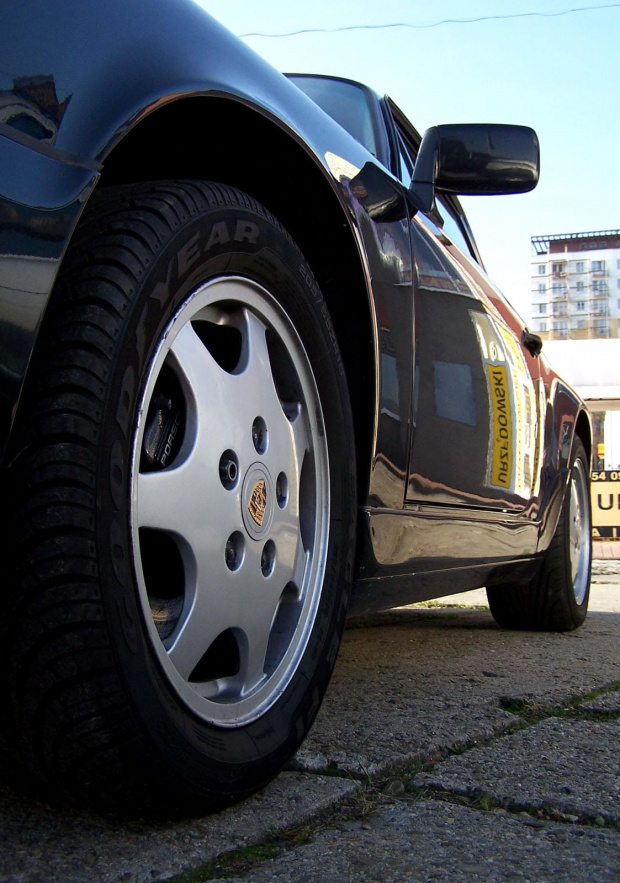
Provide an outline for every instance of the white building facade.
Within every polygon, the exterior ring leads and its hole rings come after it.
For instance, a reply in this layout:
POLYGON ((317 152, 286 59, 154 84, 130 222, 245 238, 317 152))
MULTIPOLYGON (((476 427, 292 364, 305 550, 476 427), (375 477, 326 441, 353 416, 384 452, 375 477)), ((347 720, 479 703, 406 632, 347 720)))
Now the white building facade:
POLYGON ((531 288, 532 330, 547 340, 619 338, 620 317, 620 230, 615 230, 532 237, 533 255, 531 261, 531 288))

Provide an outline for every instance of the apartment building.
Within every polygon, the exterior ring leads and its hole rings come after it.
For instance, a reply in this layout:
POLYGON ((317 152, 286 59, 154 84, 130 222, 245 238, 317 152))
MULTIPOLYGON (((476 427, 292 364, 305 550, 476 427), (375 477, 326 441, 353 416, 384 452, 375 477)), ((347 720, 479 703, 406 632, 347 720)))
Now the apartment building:
POLYGON ((547 340, 618 338, 620 318, 620 230, 532 236, 533 255, 531 261, 531 278, 532 330, 547 340))

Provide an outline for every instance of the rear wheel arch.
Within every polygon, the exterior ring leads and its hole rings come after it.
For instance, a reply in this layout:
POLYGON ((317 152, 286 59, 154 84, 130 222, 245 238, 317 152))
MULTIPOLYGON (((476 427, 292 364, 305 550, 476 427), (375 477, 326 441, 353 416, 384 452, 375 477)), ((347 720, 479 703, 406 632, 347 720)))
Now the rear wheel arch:
POLYGON ((587 411, 584 408, 579 414, 576 422, 575 435, 581 442, 585 450, 590 468, 592 463, 592 429, 590 417, 587 411))

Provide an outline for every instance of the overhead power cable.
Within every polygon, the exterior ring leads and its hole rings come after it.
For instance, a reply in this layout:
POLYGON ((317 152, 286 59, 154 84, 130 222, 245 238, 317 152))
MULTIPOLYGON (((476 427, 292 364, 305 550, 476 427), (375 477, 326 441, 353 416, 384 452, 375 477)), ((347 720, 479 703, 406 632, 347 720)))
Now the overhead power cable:
POLYGON ((456 19, 445 19, 429 23, 393 22, 395 23, 354 25, 323 28, 308 28, 287 32, 278 33, 250 32, 237 35, 243 38, 250 37, 279 38, 289 37, 306 34, 332 33, 361 30, 377 30, 398 28, 419 29, 428 29, 450 24, 469 24, 487 21, 514 19, 533 17, 557 17, 571 14, 608 9, 620 8, 620 3, 578 7, 555 11, 538 11, 478 16, 479 17, 456 19))

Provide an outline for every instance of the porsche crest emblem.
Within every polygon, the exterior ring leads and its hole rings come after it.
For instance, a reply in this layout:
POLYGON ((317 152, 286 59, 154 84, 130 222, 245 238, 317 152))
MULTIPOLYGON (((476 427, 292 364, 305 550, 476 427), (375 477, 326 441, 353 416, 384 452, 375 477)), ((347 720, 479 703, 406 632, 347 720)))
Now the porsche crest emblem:
POLYGON ((261 478, 256 483, 252 492, 248 507, 249 513, 255 523, 260 527, 262 527, 265 515, 267 502, 267 492, 265 480, 261 478))

